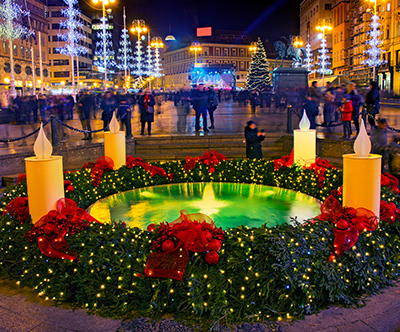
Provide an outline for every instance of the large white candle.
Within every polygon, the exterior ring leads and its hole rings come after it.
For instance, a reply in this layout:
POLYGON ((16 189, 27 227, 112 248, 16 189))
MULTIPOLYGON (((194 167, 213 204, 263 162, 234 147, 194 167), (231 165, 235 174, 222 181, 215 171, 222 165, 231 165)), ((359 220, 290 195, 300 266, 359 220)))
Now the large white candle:
POLYGON ((357 208, 362 207, 370 210, 376 214, 379 218, 380 208, 381 178, 381 163, 382 155, 370 154, 371 147, 371 143, 364 126, 363 120, 361 120, 359 134, 354 144, 354 148, 355 154, 351 154, 343 155, 343 206, 357 208))
POLYGON ((114 170, 118 169, 122 166, 126 164, 126 151, 125 132, 119 131, 120 127, 117 120, 114 112, 112 119, 109 126, 110 131, 104 133, 104 151, 105 155, 113 160, 114 164, 114 170))
POLYGON ((294 162, 297 163, 309 165, 315 162, 316 152, 316 129, 310 129, 310 123, 305 110, 303 112, 303 116, 299 124, 300 129, 294 130, 294 162))
POLYGON ((64 198, 63 164, 62 160, 62 156, 52 156, 52 145, 45 136, 42 125, 41 127, 34 145, 35 157, 31 157, 25 158, 26 175, 27 183, 28 202, 30 214, 32 218, 33 223, 35 223, 43 216, 56 207, 56 203, 59 199, 64 198))

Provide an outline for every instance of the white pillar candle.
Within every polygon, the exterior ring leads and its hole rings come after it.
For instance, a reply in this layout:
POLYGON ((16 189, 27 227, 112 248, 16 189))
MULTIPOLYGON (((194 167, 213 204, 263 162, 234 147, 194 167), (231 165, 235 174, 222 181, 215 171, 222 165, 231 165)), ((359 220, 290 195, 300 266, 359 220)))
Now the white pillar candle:
POLYGON ((305 111, 303 111, 303 116, 299 124, 300 129, 294 130, 294 162, 305 165, 309 165, 315 162, 316 152, 316 130, 310 129, 310 123, 305 111))
POLYGON ((56 203, 59 199, 64 198, 64 188, 63 169, 62 156, 52 156, 52 147, 45 135, 42 125, 34 145, 34 151, 36 156, 25 158, 26 175, 27 185, 28 202, 30 214, 32 218, 33 224, 40 220, 39 219, 50 211, 56 208, 56 203))
POLYGON ((381 186, 381 163, 382 155, 369 154, 371 147, 371 143, 364 126, 363 120, 361 120, 360 127, 360 132, 354 144, 355 154, 351 154, 343 155, 343 206, 357 208, 361 207, 373 211, 379 218, 380 210, 381 186))
POLYGON ((119 125, 114 112, 111 122, 109 126, 110 130, 109 132, 104 132, 104 152, 105 156, 111 158, 114 164, 114 171, 126 164, 126 147, 125 132, 119 131, 119 125))

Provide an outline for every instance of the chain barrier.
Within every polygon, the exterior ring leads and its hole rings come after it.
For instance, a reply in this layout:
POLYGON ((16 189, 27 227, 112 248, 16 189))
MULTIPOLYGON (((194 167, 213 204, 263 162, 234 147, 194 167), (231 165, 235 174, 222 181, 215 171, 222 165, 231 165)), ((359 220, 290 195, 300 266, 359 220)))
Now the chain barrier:
MULTIPOLYGON (((317 124, 315 125, 319 127, 328 128, 337 127, 342 125, 342 122, 337 122, 339 123, 332 123, 328 125, 326 125, 320 124, 322 125, 317 124)), ((300 118, 302 117, 302 114, 299 114, 296 110, 292 109, 292 112, 300 118)))
MULTIPOLYGON (((16 141, 23 140, 39 132, 40 128, 40 127, 38 128, 32 132, 24 136, 18 138, 10 139, 0 139, 0 142, 5 143, 15 142, 16 141)), ((47 120, 47 121, 43 123, 43 127, 45 127, 50 121, 51 120, 47 120)))
POLYGON ((55 119, 56 121, 65 127, 71 130, 78 132, 87 134, 88 133, 96 133, 107 130, 109 128, 107 125, 107 127, 92 131, 85 130, 81 130, 73 127, 66 124, 62 121, 56 118, 55 119))

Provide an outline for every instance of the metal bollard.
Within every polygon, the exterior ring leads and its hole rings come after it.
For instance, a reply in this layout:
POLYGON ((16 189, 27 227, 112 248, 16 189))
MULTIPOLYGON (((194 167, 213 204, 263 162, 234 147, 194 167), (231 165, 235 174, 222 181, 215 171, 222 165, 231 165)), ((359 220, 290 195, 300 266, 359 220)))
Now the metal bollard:
POLYGON ((292 116, 292 107, 293 106, 289 105, 287 107, 287 130, 286 132, 291 134, 293 133, 292 116))
POLYGON ((129 110, 131 109, 127 110, 126 123, 126 136, 127 138, 131 138, 133 137, 132 134, 131 116, 131 110, 129 110))
POLYGON ((54 115, 51 115, 51 124, 50 122, 51 127, 51 131, 52 145, 54 146, 58 146, 58 142, 57 127, 57 123, 56 119, 54 115))

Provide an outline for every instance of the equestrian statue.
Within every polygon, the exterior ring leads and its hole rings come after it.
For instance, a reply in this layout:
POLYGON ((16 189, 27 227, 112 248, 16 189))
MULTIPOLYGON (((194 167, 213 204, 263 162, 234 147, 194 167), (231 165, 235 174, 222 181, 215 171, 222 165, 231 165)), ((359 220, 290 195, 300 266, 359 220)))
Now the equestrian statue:
POLYGON ((296 48, 293 43, 293 37, 291 34, 288 41, 286 37, 281 37, 281 39, 287 40, 287 44, 280 40, 274 42, 274 46, 279 55, 276 59, 275 64, 275 68, 277 67, 277 63, 278 59, 281 59, 281 63, 279 67, 283 67, 283 60, 286 58, 292 59, 294 61, 292 65, 292 67, 299 67, 302 65, 303 61, 302 54, 305 58, 306 52, 305 48, 296 48))

